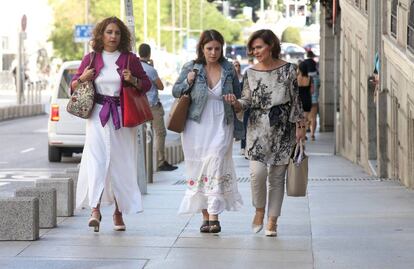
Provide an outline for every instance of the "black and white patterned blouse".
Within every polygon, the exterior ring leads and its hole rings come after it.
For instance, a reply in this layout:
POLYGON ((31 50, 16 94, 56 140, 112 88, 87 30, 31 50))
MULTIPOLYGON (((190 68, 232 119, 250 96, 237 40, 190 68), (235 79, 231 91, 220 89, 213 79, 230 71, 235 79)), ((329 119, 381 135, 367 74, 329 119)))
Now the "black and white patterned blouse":
POLYGON ((242 95, 240 102, 244 111, 249 108, 251 110, 247 128, 247 146, 246 144, 247 155, 249 159, 271 165, 283 165, 288 164, 290 155, 296 142, 295 129, 295 123, 304 118, 302 105, 299 98, 296 75, 296 65, 287 63, 275 69, 263 71, 256 70, 251 68, 245 74, 242 95))

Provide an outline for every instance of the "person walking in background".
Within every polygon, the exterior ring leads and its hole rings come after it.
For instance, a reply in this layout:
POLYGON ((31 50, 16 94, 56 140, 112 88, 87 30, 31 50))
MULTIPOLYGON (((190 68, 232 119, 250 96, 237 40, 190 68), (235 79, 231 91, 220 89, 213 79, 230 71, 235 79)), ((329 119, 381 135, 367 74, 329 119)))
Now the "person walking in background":
POLYGON ((154 67, 151 58, 151 47, 147 44, 144 43, 139 46, 139 54, 142 66, 147 75, 151 81, 151 89, 146 93, 150 105, 153 118, 152 125, 155 132, 155 146, 157 154, 157 171, 171 171, 177 169, 177 166, 170 165, 165 159, 165 149, 166 129, 164 121, 164 111, 163 106, 159 99, 158 90, 163 90, 164 86, 161 80, 158 75, 158 73, 154 67))
POLYGON ((312 105, 311 89, 312 81, 309 75, 306 63, 302 62, 300 62, 298 68, 298 73, 297 80, 300 98, 304 112, 305 119, 308 119, 308 113, 311 111, 312 105))
POLYGON ((248 69, 252 67, 254 64, 254 58, 252 57, 248 57, 248 64, 246 67, 245 66, 241 72, 243 76, 244 75, 248 69))
POLYGON ((240 95, 240 84, 233 65, 226 60, 223 55, 224 38, 217 30, 206 30, 201 34, 197 47, 197 58, 185 64, 173 88, 173 96, 178 98, 194 83, 191 93, 191 102, 184 131, 182 135, 182 144, 185 158, 186 174, 188 178, 186 192, 179 209, 180 214, 202 212, 203 221, 199 232, 217 233, 222 230, 217 216, 225 210, 238 210, 242 204, 242 198, 238 191, 236 174, 232 157, 233 138, 241 138, 243 134, 242 124, 236 123, 232 107, 223 101, 223 95, 230 94, 240 95))
POLYGON ((315 55, 312 51, 307 51, 307 59, 305 59, 303 63, 305 64, 308 72, 309 77, 310 77, 312 82, 311 87, 311 91, 312 97, 311 95, 312 106, 310 111, 308 114, 308 118, 311 135, 311 140, 314 141, 315 139, 315 133, 317 125, 318 101, 319 103, 319 89, 320 85, 319 72, 317 66, 317 64, 314 59, 315 55))
POLYGON ((235 60, 232 62, 240 84, 242 85, 243 80, 243 76, 241 72, 241 65, 239 61, 237 60, 235 60))
MULTIPOLYGON (((240 89, 242 89, 243 85, 243 76, 241 72, 241 65, 239 61, 238 60, 234 60, 233 63, 240 85, 240 89)), ((241 143, 240 142, 241 147, 240 152, 241 155, 244 155, 246 142, 246 138, 245 133, 243 137, 240 141, 241 143)), ((248 115, 243 118, 243 124, 245 130, 246 128, 246 127, 248 115)))
POLYGON ((126 228, 121 214, 126 213, 134 213, 142 211, 142 204, 141 195, 137 182, 137 160, 136 156, 137 146, 137 127, 127 128, 121 126, 124 106, 120 101, 123 84, 130 84, 138 91, 146 92, 150 89, 151 83, 144 71, 138 58, 135 54, 131 53, 131 36, 129 30, 122 21, 115 17, 109 17, 98 23, 93 31, 93 37, 91 41, 93 52, 86 55, 83 59, 71 83, 72 92, 81 83, 88 81, 94 81, 96 93, 96 102, 92 114, 86 123, 86 138, 80 168, 77 189, 77 209, 88 205, 93 209, 89 221, 89 226, 94 228, 95 233, 99 231, 101 217, 100 206, 115 203, 115 210, 113 216, 114 230, 123 232, 126 228), (87 68, 92 58, 93 60, 91 68, 87 68), (128 60, 130 69, 126 69, 128 60))
MULTIPOLYGON (((244 82, 241 99, 237 99, 235 95, 226 95, 225 100, 234 107, 236 112, 242 112, 249 108, 251 109, 247 130, 247 142, 246 149, 250 164, 251 184, 253 205, 256 210, 252 225, 253 232, 257 233, 262 230, 266 204, 267 200, 268 221, 265 230, 265 236, 277 236, 277 220, 280 215, 284 194, 285 176, 290 156, 296 143, 305 137, 305 120, 297 86, 297 69, 295 65, 284 61, 279 58, 281 48, 279 40, 271 30, 264 29, 254 32, 250 37, 247 45, 249 53, 257 59, 258 63, 249 69, 244 76, 244 82)), ((243 113, 237 113, 240 119, 243 113)))

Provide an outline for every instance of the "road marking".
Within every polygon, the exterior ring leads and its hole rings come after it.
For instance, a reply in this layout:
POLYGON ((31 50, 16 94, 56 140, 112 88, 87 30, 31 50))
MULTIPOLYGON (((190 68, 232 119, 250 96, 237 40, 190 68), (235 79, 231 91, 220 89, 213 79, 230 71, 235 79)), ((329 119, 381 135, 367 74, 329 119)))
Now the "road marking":
POLYGON ((2 186, 10 184, 11 183, 0 183, 0 186, 2 186))
POLYGON ((21 154, 29 152, 35 150, 35 148, 29 148, 24 150, 23 150, 20 152, 21 154))

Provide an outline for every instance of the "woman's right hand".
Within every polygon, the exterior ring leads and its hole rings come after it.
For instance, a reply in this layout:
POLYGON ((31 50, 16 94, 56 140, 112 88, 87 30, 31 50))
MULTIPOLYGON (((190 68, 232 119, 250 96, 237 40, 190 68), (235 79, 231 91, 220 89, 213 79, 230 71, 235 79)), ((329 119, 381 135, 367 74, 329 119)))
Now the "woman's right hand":
POLYGON ((187 81, 190 86, 193 82, 194 82, 196 74, 194 71, 190 71, 187 76, 187 81))
POLYGON ((88 81, 92 80, 95 74, 95 69, 93 68, 89 68, 91 69, 86 68, 83 72, 81 76, 79 77, 82 82, 88 81))

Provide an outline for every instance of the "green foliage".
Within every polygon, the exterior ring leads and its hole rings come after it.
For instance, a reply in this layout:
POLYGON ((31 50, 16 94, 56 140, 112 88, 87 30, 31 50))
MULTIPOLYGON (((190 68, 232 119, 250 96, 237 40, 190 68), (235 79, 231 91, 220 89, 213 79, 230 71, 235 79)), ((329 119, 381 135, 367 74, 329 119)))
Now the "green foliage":
MULTIPOLYGON (((80 59, 83 54, 83 43, 75 43, 73 40, 73 32, 76 24, 85 24, 85 0, 49 0, 49 4, 53 7, 55 23, 50 39, 53 43, 56 56, 66 60, 80 59)), ((215 4, 208 3, 203 0, 201 9, 200 0, 190 0, 190 27, 191 31, 190 36, 197 39, 200 33, 193 30, 199 30, 202 24, 203 30, 213 28, 221 32, 228 43, 235 43, 239 38, 241 30, 241 25, 226 18, 217 10, 215 4)), ((90 6, 89 23, 94 24, 109 16, 120 16, 120 0, 90 0, 90 6)), ((173 32, 171 31, 172 21, 172 9, 171 0, 161 0, 161 26, 165 28, 161 32, 161 45, 171 52, 173 47, 172 40, 173 32)), ((148 39, 156 42, 157 36, 157 1, 147 0, 147 19, 148 39)), ((135 33, 137 44, 142 43, 144 39, 144 27, 143 16, 144 18, 143 0, 134 0, 135 33)), ((175 27, 179 27, 180 10, 179 3, 182 2, 182 23, 183 30, 180 37, 179 31, 175 31, 176 43, 176 49, 182 43, 185 37, 186 19, 187 15, 186 10, 186 1, 173 0, 175 3, 175 27)))
POLYGON ((301 42, 301 37, 299 28, 295 27, 287 27, 282 34, 282 36, 281 41, 283 42, 294 43, 300 45, 301 45, 302 41, 301 42))

